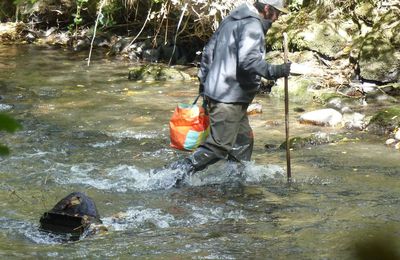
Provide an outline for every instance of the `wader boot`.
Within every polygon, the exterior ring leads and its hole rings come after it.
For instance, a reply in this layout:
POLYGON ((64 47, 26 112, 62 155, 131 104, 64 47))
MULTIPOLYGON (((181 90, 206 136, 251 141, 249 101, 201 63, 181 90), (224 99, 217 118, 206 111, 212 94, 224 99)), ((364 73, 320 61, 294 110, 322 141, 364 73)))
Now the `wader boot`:
POLYGON ((180 186, 185 179, 186 178, 196 172, 204 169, 208 166, 215 163, 221 159, 214 153, 206 148, 200 147, 188 157, 184 159, 178 161, 171 164, 168 168, 173 170, 178 169, 183 172, 182 176, 179 180, 178 178, 175 186, 180 186))
POLYGON ((250 161, 251 159, 253 149, 254 141, 252 134, 250 131, 250 135, 246 133, 247 134, 239 134, 233 147, 229 153, 228 154, 228 161, 230 161, 238 163, 238 174, 242 177, 244 177, 245 168, 244 161, 250 161))

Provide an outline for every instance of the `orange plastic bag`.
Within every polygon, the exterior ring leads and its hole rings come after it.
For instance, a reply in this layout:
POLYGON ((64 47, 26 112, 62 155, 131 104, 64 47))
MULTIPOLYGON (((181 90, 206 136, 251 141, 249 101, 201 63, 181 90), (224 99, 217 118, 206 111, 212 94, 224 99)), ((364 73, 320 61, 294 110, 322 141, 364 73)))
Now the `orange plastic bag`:
POLYGON ((193 104, 178 104, 171 118, 169 123, 170 133, 170 146, 177 149, 182 150, 187 150, 191 151, 197 148, 207 137, 209 133, 209 118, 205 111, 204 107, 196 105, 197 101, 199 97, 197 97, 193 104))

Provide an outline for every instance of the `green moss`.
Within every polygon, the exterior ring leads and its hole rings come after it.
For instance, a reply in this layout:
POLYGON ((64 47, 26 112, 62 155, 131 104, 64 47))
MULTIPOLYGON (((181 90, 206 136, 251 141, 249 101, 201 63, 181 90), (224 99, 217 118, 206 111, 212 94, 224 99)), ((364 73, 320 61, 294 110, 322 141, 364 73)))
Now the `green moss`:
MULTIPOLYGON (((289 143, 289 147, 292 149, 299 149, 304 147, 308 147, 318 145, 333 143, 339 142, 345 139, 346 137, 341 134, 329 134, 317 133, 315 134, 311 134, 310 136, 302 137, 296 137, 290 138, 289 143)), ((286 141, 279 146, 280 149, 286 149, 286 141)))
MULTIPOLYGON (((312 102, 313 100, 314 94, 309 92, 309 88, 317 83, 314 78, 310 77, 291 77, 293 78, 289 78, 289 92, 290 100, 294 102, 298 102, 302 103, 307 102, 312 102)), ((284 98, 284 90, 283 81, 279 81, 277 86, 274 86, 271 91, 271 95, 274 96, 281 98, 284 98)))
POLYGON ((323 104, 330 103, 328 102, 336 98, 344 99, 345 97, 342 96, 335 92, 324 92, 319 95, 319 98, 323 104))
POLYGON ((400 126, 400 106, 396 106, 398 107, 393 107, 381 110, 376 113, 371 119, 369 123, 369 128, 374 131, 377 132, 385 132, 392 131, 396 128, 400 126))

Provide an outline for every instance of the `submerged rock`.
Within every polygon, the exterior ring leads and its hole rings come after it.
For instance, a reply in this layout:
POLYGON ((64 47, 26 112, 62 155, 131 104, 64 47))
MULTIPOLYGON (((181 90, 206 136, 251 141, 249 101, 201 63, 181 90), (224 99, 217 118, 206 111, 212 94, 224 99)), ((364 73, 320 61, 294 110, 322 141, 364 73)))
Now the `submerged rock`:
POLYGON ((148 65, 137 66, 129 68, 129 80, 155 81, 190 81, 192 77, 186 73, 178 70, 174 68, 163 65, 148 64, 148 65))
MULTIPOLYGON (((289 143, 289 148, 294 149, 298 149, 317 145, 321 145, 325 144, 334 143, 347 139, 346 137, 341 134, 330 134, 319 132, 318 132, 305 137, 301 137, 297 136, 297 137, 290 138, 289 143)), ((286 141, 279 146, 279 149, 286 149, 286 141)))

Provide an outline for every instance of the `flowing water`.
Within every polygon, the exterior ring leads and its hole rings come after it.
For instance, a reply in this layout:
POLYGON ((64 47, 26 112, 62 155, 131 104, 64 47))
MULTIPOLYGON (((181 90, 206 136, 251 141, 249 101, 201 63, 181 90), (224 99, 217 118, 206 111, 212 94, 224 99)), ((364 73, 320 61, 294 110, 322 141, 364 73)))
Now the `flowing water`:
MULTIPOLYGON (((284 113, 282 100, 259 95, 256 100, 263 105, 263 114, 250 116, 255 135, 253 161, 247 164, 244 178, 239 178, 234 172, 235 166, 221 162, 193 176, 183 188, 173 188, 178 172, 164 170, 154 176, 151 169, 160 167, 186 154, 169 148, 168 120, 178 102, 191 102, 196 95, 197 83, 146 83, 127 81, 128 64, 96 54, 89 68, 86 64, 87 53, 74 53, 56 48, 21 46, 0 46, 0 110, 11 115, 23 125, 23 129, 13 134, 0 133, 0 143, 5 144, 12 150, 9 156, 0 158, 0 259, 22 258, 187 259, 354 259, 364 244, 393 250, 399 256, 400 240, 400 155, 398 151, 384 146, 384 139, 360 133, 351 133, 347 142, 306 147, 292 151, 292 172, 294 180, 291 186, 286 184, 284 151, 266 152, 264 144, 280 144, 284 139, 284 113), (64 243, 61 239, 38 230, 40 216, 62 198, 73 191, 83 191, 94 199, 107 231, 84 237, 78 241, 64 243)), ((298 113, 291 111, 291 135, 301 135, 320 131, 328 133, 340 131, 334 128, 323 128, 299 125, 296 120, 298 113)))

